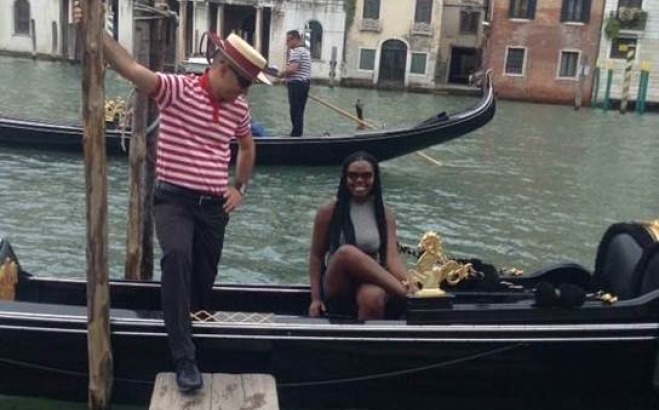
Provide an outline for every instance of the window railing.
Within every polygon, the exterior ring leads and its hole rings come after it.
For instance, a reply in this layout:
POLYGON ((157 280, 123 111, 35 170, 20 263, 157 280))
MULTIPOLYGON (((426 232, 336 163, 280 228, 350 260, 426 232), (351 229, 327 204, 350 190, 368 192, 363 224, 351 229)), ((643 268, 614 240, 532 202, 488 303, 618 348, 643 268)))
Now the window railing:
POLYGON ((620 7, 617 11, 611 12, 610 17, 618 20, 620 29, 627 30, 634 30, 641 31, 645 30, 648 14, 639 8, 633 7, 620 7))
POLYGON ((412 34, 415 35, 424 35, 428 36, 432 34, 432 27, 429 23, 421 22, 415 22, 413 25, 412 30, 412 34))
POLYGON ((363 18, 361 21, 360 30, 363 31, 368 31, 380 33, 382 29, 381 22, 379 19, 373 19, 363 18))

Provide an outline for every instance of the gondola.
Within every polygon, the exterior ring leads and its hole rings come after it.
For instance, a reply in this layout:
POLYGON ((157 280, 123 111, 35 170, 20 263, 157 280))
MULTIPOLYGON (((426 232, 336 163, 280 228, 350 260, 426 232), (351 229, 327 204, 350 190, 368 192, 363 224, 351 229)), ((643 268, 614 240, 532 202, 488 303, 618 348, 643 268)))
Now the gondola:
MULTIPOLYGON (((309 288, 303 285, 217 285, 212 310, 194 320, 193 329, 202 371, 212 373, 270 373, 277 379, 279 400, 284 408, 399 408, 403 399, 434 400, 438 397, 524 395, 550 396, 556 393, 584 396, 623 392, 627 395, 650 393, 659 385, 658 355, 659 325, 659 223, 615 223, 606 230, 598 249, 593 273, 573 262, 552 265, 521 277, 474 260, 475 271, 483 274, 447 287, 450 298, 415 298, 390 306, 390 318, 361 322, 345 317, 308 318, 309 288)), ((86 285, 84 280, 47 278, 27 273, 16 264, 16 282, 0 305, 0 393, 85 401, 87 397, 87 334, 86 285)), ((171 371, 160 305, 159 282, 111 281, 111 333, 114 361, 114 403, 147 404, 156 372, 171 371)), ((2 258, 18 261, 7 241, 2 242, 2 258)), ((0 283, 10 283, 6 268, 0 283)))
MULTIPOLYGON (((357 131, 353 134, 321 135, 298 138, 283 136, 274 136, 255 139, 257 146, 257 165, 279 165, 330 166, 339 165, 348 154, 361 150, 368 151, 382 161, 398 157, 451 140, 469 133, 487 124, 495 115, 495 100, 491 82, 486 80, 482 98, 475 105, 463 111, 448 115, 443 112, 414 126, 406 127, 357 131)), ((47 122, 0 116, 0 144, 7 146, 22 147, 32 149, 83 152, 82 130, 80 124, 47 122)), ((118 129, 106 129, 106 148, 108 155, 119 156, 126 156, 129 145, 129 135, 118 129)), ((234 142, 232 152, 234 161, 236 152, 234 142)))

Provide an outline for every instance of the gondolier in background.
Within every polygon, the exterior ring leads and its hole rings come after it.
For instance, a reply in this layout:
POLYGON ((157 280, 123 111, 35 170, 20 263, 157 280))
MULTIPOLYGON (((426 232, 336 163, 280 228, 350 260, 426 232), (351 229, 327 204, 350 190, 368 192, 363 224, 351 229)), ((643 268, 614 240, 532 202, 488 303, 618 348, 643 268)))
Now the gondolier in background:
POLYGON ((411 279, 403 263, 397 246, 396 223, 394 214, 383 202, 378 163, 374 157, 363 151, 349 155, 344 162, 336 199, 321 207, 315 217, 309 263, 309 270, 311 293, 310 316, 315 317, 326 313, 355 315, 360 320, 384 319, 387 300, 393 297, 403 298, 419 290, 415 281, 411 279))
MULTIPOLYGON (((177 384, 182 391, 193 391, 202 387, 202 378, 196 362, 195 347, 192 340, 190 313, 207 308, 216 276, 223 247, 224 235, 230 212, 236 209, 243 201, 255 161, 255 146, 250 129, 250 113, 248 103, 244 95, 253 83, 271 83, 261 71, 267 66, 266 59, 241 38, 233 34, 223 40, 211 33, 209 43, 215 47, 210 68, 202 76, 173 75, 156 73, 141 65, 117 42, 105 32, 103 42, 105 60, 123 77, 129 80, 141 91, 150 95, 159 106, 161 119, 157 150, 156 172, 158 180, 154 197, 156 232, 162 251, 161 265, 162 277, 162 305, 171 354, 175 364, 177 384), (238 143, 237 165, 233 184, 229 183, 230 141, 235 137, 238 143)), ((82 8, 75 2, 75 16, 78 23, 82 17, 82 8)))
POLYGON ((288 92, 288 96, 292 129, 290 136, 297 137, 303 135, 304 119, 304 112, 309 92, 311 76, 311 59, 309 50, 304 45, 299 32, 296 30, 289 30, 286 36, 286 43, 288 54, 286 68, 280 72, 280 77, 286 81, 288 92))

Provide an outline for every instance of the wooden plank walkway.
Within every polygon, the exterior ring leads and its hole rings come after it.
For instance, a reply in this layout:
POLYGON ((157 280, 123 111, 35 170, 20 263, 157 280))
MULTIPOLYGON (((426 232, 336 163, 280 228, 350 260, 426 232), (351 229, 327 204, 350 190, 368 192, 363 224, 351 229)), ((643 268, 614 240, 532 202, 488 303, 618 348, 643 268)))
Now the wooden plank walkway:
POLYGON ((210 374, 206 373, 202 374, 204 387, 194 394, 182 394, 177 387, 174 373, 159 373, 156 378, 155 386, 152 395, 149 410, 177 410, 181 409, 192 410, 279 410, 275 378, 266 374, 210 374))

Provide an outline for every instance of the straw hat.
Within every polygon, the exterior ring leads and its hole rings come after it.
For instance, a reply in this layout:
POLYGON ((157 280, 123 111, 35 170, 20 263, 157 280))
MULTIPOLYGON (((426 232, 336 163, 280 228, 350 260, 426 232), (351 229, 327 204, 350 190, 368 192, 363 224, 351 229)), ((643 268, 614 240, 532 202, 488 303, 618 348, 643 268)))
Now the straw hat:
POLYGON ((254 82, 272 85, 271 81, 268 78, 263 72, 268 67, 266 59, 248 43, 236 34, 231 34, 223 40, 214 33, 209 33, 209 38, 211 42, 216 48, 209 56, 213 54, 217 51, 221 52, 228 62, 246 78, 250 79, 254 82))

